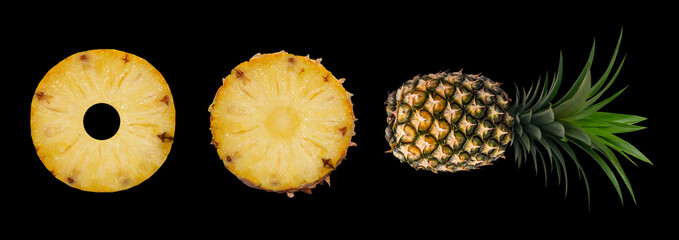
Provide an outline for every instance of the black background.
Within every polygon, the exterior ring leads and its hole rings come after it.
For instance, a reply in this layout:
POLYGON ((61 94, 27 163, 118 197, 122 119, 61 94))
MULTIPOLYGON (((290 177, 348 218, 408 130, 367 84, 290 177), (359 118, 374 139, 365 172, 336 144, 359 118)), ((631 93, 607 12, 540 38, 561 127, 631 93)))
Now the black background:
POLYGON ((678 28, 660 6, 591 9, 510 5, 488 10, 480 6, 466 8, 454 5, 382 6, 319 4, 318 8, 258 8, 237 6, 191 7, 168 10, 152 8, 131 8, 109 12, 101 8, 66 11, 46 8, 44 12, 19 14, 5 25, 9 63, 2 72, 10 73, 7 105, 11 105, 12 114, 2 115, 13 123, 6 164, 3 198, 8 200, 5 217, 20 225, 88 226, 113 232, 99 223, 138 228, 159 223, 218 230, 272 227, 292 235, 314 230, 362 229, 385 233, 457 232, 511 226, 520 235, 543 229, 588 231, 593 229, 622 232, 667 230, 663 224, 675 222, 676 182, 674 174, 676 144, 672 140, 676 132, 675 102, 676 37, 671 34, 678 28), (389 147, 383 136, 386 125, 384 107, 387 94, 415 75, 447 70, 480 73, 504 84, 504 88, 514 98, 514 84, 527 88, 547 71, 556 71, 560 49, 565 57, 564 88, 568 88, 584 65, 594 38, 597 44, 593 76, 600 77, 608 63, 622 28, 624 33, 620 52, 628 57, 613 90, 628 86, 627 91, 602 110, 645 116, 644 131, 620 135, 650 157, 654 166, 638 161, 638 167, 622 159, 637 199, 636 206, 623 186, 624 206, 602 170, 582 152, 578 154, 587 172, 591 190, 591 209, 588 205, 584 182, 579 180, 573 164, 569 165, 568 196, 564 196, 564 184, 558 185, 555 173, 547 174, 547 185, 540 165, 537 176, 532 163, 517 167, 510 149, 508 158, 474 171, 449 174, 417 171, 385 152, 389 147), (52 66, 76 52, 107 47, 129 52, 148 60, 163 74, 172 91, 176 108, 176 138, 166 162, 150 179, 131 189, 115 193, 90 193, 71 188, 55 179, 42 165, 32 145, 29 126, 30 101, 39 81, 52 66), (353 96, 357 135, 353 139, 359 146, 350 148, 346 160, 331 174, 332 186, 319 186, 310 194, 297 193, 294 198, 249 188, 225 169, 210 141, 208 108, 223 78, 237 65, 255 54, 281 51, 323 59, 322 64, 338 78, 346 78, 345 87, 353 96))

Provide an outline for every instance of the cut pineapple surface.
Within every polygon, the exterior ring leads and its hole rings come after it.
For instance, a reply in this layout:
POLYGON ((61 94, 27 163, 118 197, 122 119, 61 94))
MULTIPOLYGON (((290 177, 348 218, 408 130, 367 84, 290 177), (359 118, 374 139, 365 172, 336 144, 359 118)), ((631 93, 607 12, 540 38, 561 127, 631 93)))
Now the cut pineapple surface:
POLYGON ((342 86, 343 79, 338 80, 316 60, 281 52, 270 54, 258 54, 249 60, 235 67, 223 81, 210 108, 213 140, 219 156, 230 171, 249 186, 275 192, 285 192, 290 196, 297 191, 309 192, 316 184, 328 179, 330 172, 334 170, 346 156, 348 147, 352 145, 351 138, 354 134, 354 117, 350 95, 342 86))
POLYGON ((111 192, 123 190, 138 185, 153 175, 166 159, 174 139, 175 121, 175 112, 172 94, 163 76, 147 61, 135 55, 116 50, 93 50, 74 54, 60 62, 49 71, 38 85, 31 104, 31 135, 38 155, 45 166, 56 178, 72 187, 91 192, 111 192), (90 136, 83 125, 83 117, 90 107, 101 103, 105 103, 115 108, 120 118, 120 125, 116 134, 105 140, 96 139, 90 136))

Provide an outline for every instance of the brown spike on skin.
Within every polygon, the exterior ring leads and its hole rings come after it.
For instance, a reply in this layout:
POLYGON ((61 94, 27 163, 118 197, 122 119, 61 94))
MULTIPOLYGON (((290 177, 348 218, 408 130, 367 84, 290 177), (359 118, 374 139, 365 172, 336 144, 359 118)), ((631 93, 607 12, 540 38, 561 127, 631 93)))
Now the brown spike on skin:
POLYGON ((244 75, 243 71, 239 69, 234 69, 234 70, 236 74, 236 76, 235 74, 236 78, 242 78, 244 75))
POLYGON ((339 130, 342 135, 342 136, 346 135, 347 129, 347 127, 343 127, 339 129, 339 130))
POLYGON ((47 104, 51 104, 50 98, 51 100, 52 96, 46 94, 46 93, 39 91, 35 93, 36 99, 41 101, 45 101, 47 104))
POLYGON ((329 185, 327 186, 331 186, 330 179, 329 175, 328 177, 326 177, 324 181, 329 185))
POLYGON ((330 159, 322 159, 323 165, 324 167, 328 167, 334 170, 336 168, 330 161, 330 159))
POLYGON ((172 142, 174 139, 174 137, 173 137, 166 132, 162 132, 164 133, 157 135, 158 139, 159 137, 163 143, 168 142, 172 142))
POLYGON ((169 99, 168 95, 166 95, 159 101, 167 105, 169 105, 169 99))

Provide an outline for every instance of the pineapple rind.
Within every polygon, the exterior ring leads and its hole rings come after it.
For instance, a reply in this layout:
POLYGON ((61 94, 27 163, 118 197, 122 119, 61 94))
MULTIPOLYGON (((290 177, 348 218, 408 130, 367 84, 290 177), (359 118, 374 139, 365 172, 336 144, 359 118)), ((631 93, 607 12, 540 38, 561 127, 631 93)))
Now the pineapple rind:
POLYGON ((505 148, 511 140, 511 133, 512 117, 507 114, 509 98, 506 93, 499 88, 499 84, 481 75, 464 74, 460 71, 452 73, 446 72, 417 76, 406 82, 396 91, 390 94, 386 103, 387 120, 388 126, 385 132, 385 136, 391 147, 391 151, 395 157, 417 169, 424 169, 435 172, 442 171, 452 172, 469 170, 488 165, 493 161, 504 156, 505 148))
POLYGON ((170 151, 172 141, 158 137, 157 135, 174 136, 175 114, 173 99, 168 86, 161 74, 146 61, 132 54, 116 50, 89 50, 74 54, 60 62, 48 72, 38 85, 31 104, 31 134, 38 155, 45 166, 56 178, 70 186, 86 191, 97 192, 110 192, 123 190, 137 185, 147 179, 162 165, 170 151), (98 140, 89 136, 82 125, 83 117, 88 108, 96 103, 106 103, 115 108, 120 117, 120 127, 114 136, 105 140, 98 140))
POLYGON ((296 56, 282 51, 274 54, 257 54, 248 61, 240 64, 225 78, 210 108, 212 137, 218 153, 228 170, 249 186, 269 191, 291 193, 298 191, 307 191, 328 178, 330 172, 335 169, 346 155, 354 128, 354 117, 349 93, 344 90, 339 80, 320 64, 320 60, 313 60, 308 57, 296 56))

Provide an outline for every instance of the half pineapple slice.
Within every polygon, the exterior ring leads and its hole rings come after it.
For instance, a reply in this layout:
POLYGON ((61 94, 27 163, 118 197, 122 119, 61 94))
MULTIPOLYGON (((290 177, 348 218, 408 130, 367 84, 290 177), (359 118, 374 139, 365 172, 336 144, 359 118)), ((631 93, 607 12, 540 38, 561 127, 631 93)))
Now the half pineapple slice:
POLYGON ((248 61, 236 66, 223 81, 210 108, 211 116, 211 131, 218 154, 227 168, 248 186, 275 192, 286 193, 291 197, 295 191, 304 191, 308 193, 316 184, 328 179, 330 172, 334 170, 346 156, 348 147, 354 145, 350 140, 354 133, 354 116, 349 94, 342 86, 343 79, 337 79, 316 60, 305 57, 296 56, 283 51, 272 54, 257 54, 248 61))
POLYGON ((116 50, 93 50, 74 54, 60 62, 50 70, 40 82, 33 96, 30 121, 32 139, 38 155, 45 166, 56 178, 72 187, 86 191, 97 192, 111 192, 123 190, 137 185, 150 177, 165 161, 172 145, 175 127, 175 111, 172 94, 163 76, 148 61, 131 54, 116 50), (116 109, 120 118, 120 125, 116 134, 105 140, 96 139, 90 136, 83 125, 83 117, 91 106, 104 102, 116 109))

